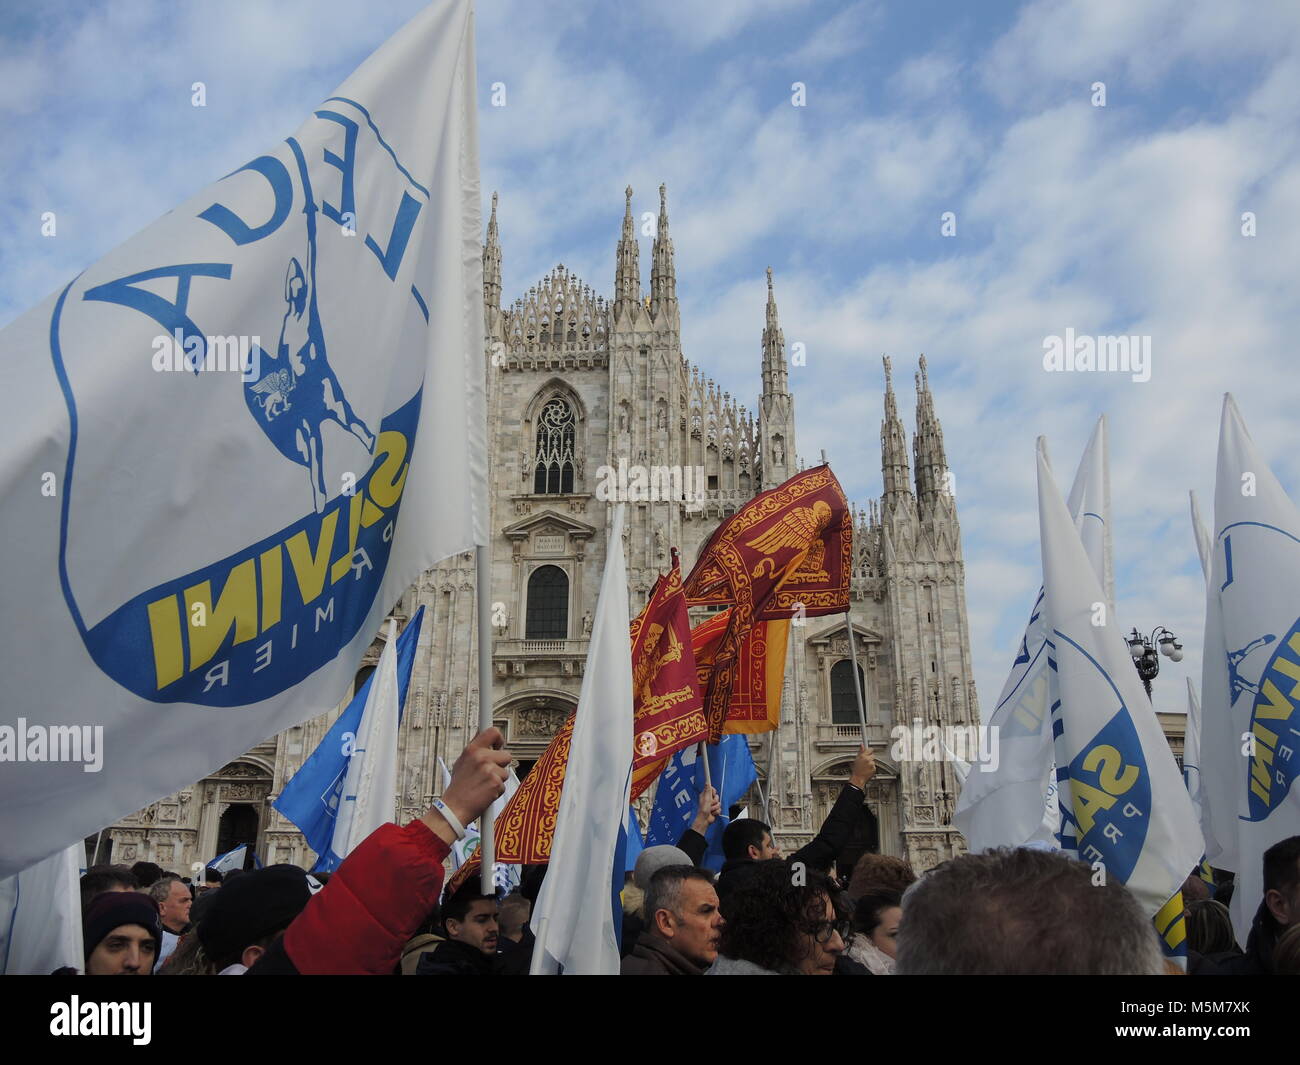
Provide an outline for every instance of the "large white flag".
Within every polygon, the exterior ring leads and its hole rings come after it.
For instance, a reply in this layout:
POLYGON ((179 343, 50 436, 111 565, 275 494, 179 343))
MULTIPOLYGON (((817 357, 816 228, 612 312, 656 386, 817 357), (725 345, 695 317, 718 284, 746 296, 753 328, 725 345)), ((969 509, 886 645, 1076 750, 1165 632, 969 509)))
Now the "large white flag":
POLYGON ((1060 496, 1040 442, 1038 458, 1040 533, 1054 696, 1052 715, 1064 847, 1090 863, 1100 862, 1106 876, 1124 882, 1152 916, 1164 906, 1198 864, 1203 852, 1201 833, 1178 767, 1135 670, 1127 643, 1108 606, 1076 526, 1060 496))
POLYGON ((86 851, 82 840, 12 876, 0 881, 0 974, 48 975, 61 968, 85 969, 79 882, 86 851))
POLYGON ((6 695, 0 733, 0 875, 12 873, 205 775, 270 736, 336 705, 387 610, 418 575, 441 558, 487 541, 482 292, 472 1, 443 0, 426 8, 373 55, 290 136, 162 217, 0 333, 0 646, 6 695))
POLYGON ((397 637, 395 621, 390 620, 387 640, 376 668, 356 735, 336 814, 335 827, 330 849, 340 862, 366 837, 395 816, 399 714, 399 685, 397 673, 397 637))
POLYGON ((529 923, 536 937, 530 973, 548 974, 610 975, 619 973, 620 957, 613 916, 614 865, 620 834, 626 830, 633 751, 633 699, 628 588, 622 538, 624 503, 615 510, 562 791, 548 871, 529 923))
MULTIPOLYGON (((972 851, 1031 844, 1053 848, 1059 824, 1051 734, 1046 615, 1041 587, 1015 660, 1000 697, 987 723, 1000 754, 995 764, 976 766, 962 785, 952 822, 965 836, 972 851)), ((1107 590, 1107 602, 1113 607, 1108 461, 1105 415, 1100 417, 1078 466, 1067 505, 1078 527, 1094 571, 1107 590)))
POLYGON ((1262 854, 1271 844, 1300 833, 1300 792, 1293 786, 1300 764, 1300 587, 1300 514, 1254 445, 1230 394, 1223 404, 1216 483, 1212 564, 1203 657, 1202 789, 1210 801, 1213 829, 1223 855, 1211 862, 1237 872, 1231 911, 1239 942, 1245 944, 1253 915, 1263 896, 1262 854))

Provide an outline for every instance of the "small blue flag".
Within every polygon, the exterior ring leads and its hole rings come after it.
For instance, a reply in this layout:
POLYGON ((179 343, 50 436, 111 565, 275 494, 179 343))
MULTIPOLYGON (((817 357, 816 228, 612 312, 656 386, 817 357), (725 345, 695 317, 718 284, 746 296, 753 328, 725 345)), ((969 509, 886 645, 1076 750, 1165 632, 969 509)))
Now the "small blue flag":
MULTIPOLYGON (((352 741, 359 728, 373 677, 373 673, 365 682, 313 752, 271 805, 301 830, 310 848, 323 858, 329 853, 334 832, 336 812, 352 753, 352 741)), ((420 607, 397 640, 397 668, 399 688, 399 721, 409 686, 424 608, 420 607)), ((315 868, 323 868, 319 859, 315 868)))
MULTIPOLYGON (((683 833, 690 828, 698 810, 699 797, 704 787, 704 774, 697 757, 698 746, 691 746, 675 753, 660 777, 644 845, 676 845, 683 833)), ((706 746, 712 782, 719 793, 723 813, 710 827, 706 835, 708 846, 703 864, 706 869, 719 870, 724 862, 721 846, 722 835, 730 820, 726 813, 730 806, 741 800, 757 777, 746 735, 741 734, 724 735, 719 744, 706 746)))

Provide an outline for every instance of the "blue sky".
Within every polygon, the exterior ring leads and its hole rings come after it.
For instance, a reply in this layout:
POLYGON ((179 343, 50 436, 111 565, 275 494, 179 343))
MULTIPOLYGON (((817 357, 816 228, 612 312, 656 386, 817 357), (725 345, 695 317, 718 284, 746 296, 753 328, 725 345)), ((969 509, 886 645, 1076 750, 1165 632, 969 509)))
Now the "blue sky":
MULTIPOLYGON (((956 482, 976 677, 986 713, 996 698, 1039 580, 1033 439, 1047 433, 1059 479, 1067 483, 1097 415, 1109 414, 1119 622, 1125 627, 1167 624, 1182 636, 1189 656, 1155 682, 1158 709, 1183 710, 1185 674, 1199 679, 1202 585, 1187 516, 1187 489, 1196 488, 1209 518, 1220 395, 1232 389, 1259 445, 1294 498, 1300 479, 1294 436, 1300 261, 1300 8, 1287 4, 1225 5, 1207 0, 1052 0, 1045 2, 730 0, 480 2, 478 44, 483 190, 499 189, 506 299, 514 298, 560 261, 608 295, 625 185, 634 185, 636 211, 655 210, 659 182, 667 182, 687 356, 752 408, 758 392, 765 266, 773 266, 786 342, 806 344, 807 366, 792 368, 801 455, 812 460, 823 447, 858 502, 880 493, 881 353, 893 355, 904 419, 910 427, 915 356, 925 351, 956 482), (1046 373, 1041 369, 1044 336, 1076 333, 1151 335, 1152 378, 1046 373), (1241 212, 1256 213, 1257 236, 1241 235, 1241 212), (492 83, 505 83, 506 107, 489 106, 492 83), (940 236, 944 211, 956 212, 957 235, 940 236), (791 106, 794 81, 806 85, 807 107, 791 106), (1090 101, 1096 81, 1106 83, 1106 107, 1090 101)), ((95 4, 66 0, 22 6, 6 0, 0 26, 0 326, 186 197, 289 133, 361 60, 423 5, 417 0, 95 4), (206 83, 207 107, 191 107, 192 82, 206 83), (44 211, 56 212, 57 237, 40 235, 44 211)))

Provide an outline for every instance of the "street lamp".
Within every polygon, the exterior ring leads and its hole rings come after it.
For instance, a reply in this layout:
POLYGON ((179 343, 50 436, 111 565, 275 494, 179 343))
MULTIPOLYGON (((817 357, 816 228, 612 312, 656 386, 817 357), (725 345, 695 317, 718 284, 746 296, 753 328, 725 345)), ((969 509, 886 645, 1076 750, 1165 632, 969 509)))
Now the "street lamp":
POLYGON ((1162 626, 1158 626, 1149 637, 1145 637, 1134 628, 1127 640, 1130 652, 1149 699, 1152 695, 1151 681, 1159 674, 1159 655, 1163 654, 1175 662, 1181 661, 1183 657, 1182 645, 1171 631, 1162 626), (1155 650, 1158 644, 1159 653, 1155 650))

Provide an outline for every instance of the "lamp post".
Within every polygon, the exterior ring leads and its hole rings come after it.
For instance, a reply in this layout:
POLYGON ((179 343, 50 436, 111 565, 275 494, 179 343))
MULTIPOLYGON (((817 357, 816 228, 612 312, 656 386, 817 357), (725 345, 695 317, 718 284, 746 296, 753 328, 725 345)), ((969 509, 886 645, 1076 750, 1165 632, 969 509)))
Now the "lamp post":
POLYGON ((1159 625, 1148 638, 1134 628, 1127 640, 1130 652, 1149 699, 1153 696, 1151 682, 1159 673, 1159 655, 1163 654, 1175 662, 1181 661, 1183 657, 1182 645, 1171 631, 1159 625))

